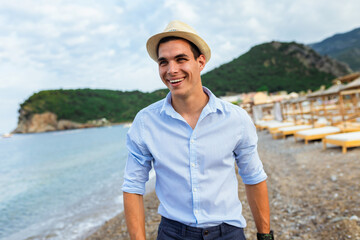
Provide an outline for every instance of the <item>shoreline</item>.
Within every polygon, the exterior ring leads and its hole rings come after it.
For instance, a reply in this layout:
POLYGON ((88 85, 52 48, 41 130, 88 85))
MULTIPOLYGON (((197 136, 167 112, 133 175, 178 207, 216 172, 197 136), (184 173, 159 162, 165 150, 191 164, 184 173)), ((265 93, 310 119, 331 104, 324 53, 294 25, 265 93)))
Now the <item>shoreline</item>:
POLYGON ((63 132, 75 130, 90 129, 95 128, 110 127, 122 125, 127 128, 128 128, 131 126, 132 122, 128 122, 110 123, 106 125, 102 125, 96 126, 97 125, 86 126, 82 126, 64 129, 48 130, 32 132, 15 132, 15 130, 12 131, 8 133, 4 133, 2 136, 3 138, 9 138, 13 136, 14 135, 24 135, 29 134, 46 133, 63 132), (4 135, 9 135, 11 136, 6 136, 4 137, 4 135))
MULTIPOLYGON (((120 239, 127 239, 128 236, 124 215, 123 205, 121 211, 114 217, 106 221, 101 225, 94 228, 88 230, 80 239, 92 240, 115 239, 113 236, 107 238, 104 236, 109 235, 110 231, 114 231, 114 227, 121 226, 121 230, 120 239)), ((156 180, 155 171, 152 169, 149 174, 149 180, 146 184, 146 190, 144 196, 144 205, 146 210, 151 209, 155 202, 156 207, 152 213, 152 214, 157 213, 157 207, 159 203, 156 196, 155 192, 155 188, 156 180)), ((118 231, 118 229, 115 230, 118 231)))
MULTIPOLYGON (((268 132, 258 132, 259 140, 258 150, 268 177, 268 186, 271 215, 271 227, 274 231, 276 239, 289 239, 293 240, 300 239, 316 240, 321 239, 360 239, 360 185, 360 166, 359 162, 360 148, 350 148, 347 154, 342 154, 340 147, 332 147, 322 150, 322 142, 316 141, 306 145, 301 141, 295 142, 293 137, 282 139, 274 140, 268 132)), ((107 221, 84 240, 112 240, 129 239, 123 213, 107 221)), ((159 202, 154 191, 144 196, 144 202, 146 218, 146 234, 148 240, 155 240, 157 235, 157 229, 161 216, 156 212, 159 202)), ((243 215, 247 221, 247 226, 244 231, 247 239, 254 239, 256 235, 256 230, 245 194, 245 189, 241 179, 237 174, 239 182, 239 197, 243 205, 243 215)))

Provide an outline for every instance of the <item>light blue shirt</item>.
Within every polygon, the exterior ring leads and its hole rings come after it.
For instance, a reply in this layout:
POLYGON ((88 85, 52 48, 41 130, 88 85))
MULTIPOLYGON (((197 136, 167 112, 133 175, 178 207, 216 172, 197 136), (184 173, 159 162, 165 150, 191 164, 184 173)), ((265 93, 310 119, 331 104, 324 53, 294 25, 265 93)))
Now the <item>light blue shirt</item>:
POLYGON ((207 227, 217 225, 223 222, 240 227, 246 227, 246 222, 242 214, 242 206, 238 197, 238 184, 235 168, 235 160, 238 167, 240 176, 245 184, 256 184, 263 181, 267 178, 257 152, 257 136, 255 127, 245 110, 232 104, 216 98, 205 86, 204 91, 209 97, 209 101, 202 111, 195 128, 191 128, 181 115, 174 110, 171 104, 171 92, 165 98, 145 108, 138 113, 127 135, 127 145, 129 153, 124 176, 122 191, 144 195, 145 191, 145 184, 149 177, 149 172, 153 166, 156 173, 156 184, 155 188, 160 204, 158 210, 159 214, 167 218, 195 227, 207 227))

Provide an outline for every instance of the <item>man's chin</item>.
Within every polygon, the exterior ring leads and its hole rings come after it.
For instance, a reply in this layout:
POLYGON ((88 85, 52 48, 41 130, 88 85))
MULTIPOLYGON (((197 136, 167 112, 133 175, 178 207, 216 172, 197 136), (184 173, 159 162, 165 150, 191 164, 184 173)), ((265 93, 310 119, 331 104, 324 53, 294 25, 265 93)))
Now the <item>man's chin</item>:
POLYGON ((183 89, 173 88, 169 88, 170 92, 171 92, 172 96, 179 97, 184 97, 186 95, 184 90, 183 89))

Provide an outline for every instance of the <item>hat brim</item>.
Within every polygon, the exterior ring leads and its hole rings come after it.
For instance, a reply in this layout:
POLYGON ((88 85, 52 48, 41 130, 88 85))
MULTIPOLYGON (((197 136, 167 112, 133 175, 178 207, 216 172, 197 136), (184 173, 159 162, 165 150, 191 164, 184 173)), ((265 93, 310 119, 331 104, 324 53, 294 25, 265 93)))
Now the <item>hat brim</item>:
POLYGON ((209 47, 205 41, 197 35, 189 32, 181 31, 170 31, 168 32, 163 32, 155 35, 149 38, 146 45, 148 53, 153 60, 157 62, 158 58, 157 47, 160 40, 166 37, 174 36, 175 37, 179 37, 187 40, 193 43, 198 47, 200 51, 205 57, 206 63, 210 60, 211 55, 211 51, 209 47))

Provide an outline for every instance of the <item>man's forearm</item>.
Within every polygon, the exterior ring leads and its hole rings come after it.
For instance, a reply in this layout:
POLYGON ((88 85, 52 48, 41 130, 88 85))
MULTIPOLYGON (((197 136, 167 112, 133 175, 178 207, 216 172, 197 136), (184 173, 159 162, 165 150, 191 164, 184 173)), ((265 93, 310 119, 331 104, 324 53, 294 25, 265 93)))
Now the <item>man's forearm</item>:
POLYGON ((247 197, 251 210, 257 229, 258 233, 269 233, 270 231, 270 212, 267 187, 266 181, 262 182, 254 185, 245 185, 247 197))
POLYGON ((146 239, 145 230, 145 215, 144 210, 143 197, 142 195, 123 192, 124 204, 124 211, 128 230, 131 240, 144 240, 146 239))

